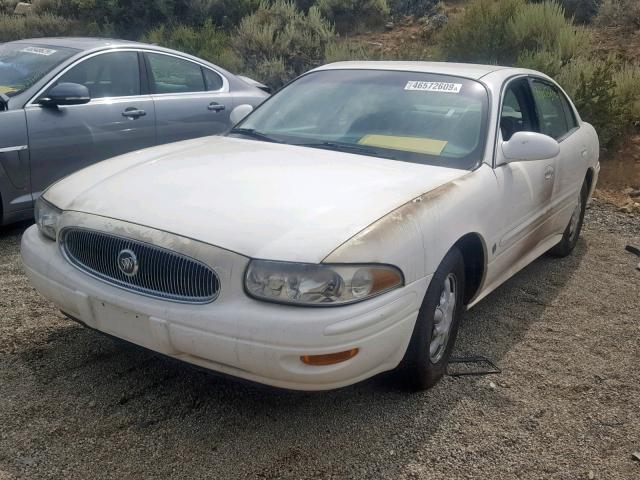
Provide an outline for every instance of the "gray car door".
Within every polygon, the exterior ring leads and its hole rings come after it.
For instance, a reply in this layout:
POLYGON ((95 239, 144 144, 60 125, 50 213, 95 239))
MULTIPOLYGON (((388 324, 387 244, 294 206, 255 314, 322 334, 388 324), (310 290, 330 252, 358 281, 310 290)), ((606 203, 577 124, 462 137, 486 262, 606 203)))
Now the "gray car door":
MULTIPOLYGON (((143 58, 134 50, 104 52, 84 58, 61 74, 48 88, 60 83, 70 82, 85 85, 89 90, 91 98, 89 103, 82 105, 47 107, 39 105, 36 99, 27 105, 26 113, 29 136, 32 190, 35 198, 54 181, 91 164, 127 152, 155 145, 155 114, 153 101, 146 90, 146 84, 141 77, 143 58)), ((40 96, 46 96, 46 89, 40 96)))
POLYGON ((2 224, 2 216, 4 215, 6 221, 10 221, 10 216, 32 207, 32 201, 29 174, 29 156, 25 112, 21 109, 9 111, 0 111, 0 224, 2 224))
POLYGON ((158 143, 167 143, 187 139, 223 133, 229 128, 229 116, 233 105, 228 83, 224 76, 205 66, 190 60, 170 54, 146 52, 152 95, 155 103, 158 143))

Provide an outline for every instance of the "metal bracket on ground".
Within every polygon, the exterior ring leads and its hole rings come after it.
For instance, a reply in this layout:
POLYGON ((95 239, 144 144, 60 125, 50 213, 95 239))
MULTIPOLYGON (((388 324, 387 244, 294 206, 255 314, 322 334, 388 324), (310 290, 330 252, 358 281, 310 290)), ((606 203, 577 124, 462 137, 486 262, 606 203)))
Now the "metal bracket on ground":
POLYGON ((503 371, 489 359, 481 356, 471 356, 469 357, 450 357, 447 369, 447 375, 452 377, 467 376, 477 376, 493 374, 498 374, 503 371))

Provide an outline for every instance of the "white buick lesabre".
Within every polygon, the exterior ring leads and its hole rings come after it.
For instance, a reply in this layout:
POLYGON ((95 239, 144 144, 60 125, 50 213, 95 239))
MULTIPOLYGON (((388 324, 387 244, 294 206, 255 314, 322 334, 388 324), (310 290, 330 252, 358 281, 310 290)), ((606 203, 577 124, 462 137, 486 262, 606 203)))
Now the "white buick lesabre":
POLYGON ((587 202, 595 186, 599 169, 597 136, 592 126, 582 121, 571 101, 551 78, 534 71, 494 66, 400 62, 350 62, 328 65, 306 73, 265 102, 224 137, 201 138, 135 152, 93 165, 54 184, 37 201, 37 223, 22 236, 22 255, 27 274, 36 288, 70 317, 87 326, 193 364, 262 383, 291 389, 312 390, 338 388, 400 366, 418 389, 432 386, 445 372, 462 313, 547 250, 567 256, 577 243, 587 202))

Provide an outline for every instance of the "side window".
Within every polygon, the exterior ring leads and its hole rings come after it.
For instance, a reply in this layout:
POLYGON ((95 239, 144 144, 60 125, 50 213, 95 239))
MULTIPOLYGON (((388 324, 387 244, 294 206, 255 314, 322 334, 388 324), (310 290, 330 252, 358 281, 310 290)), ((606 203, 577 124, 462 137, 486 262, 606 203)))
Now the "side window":
POLYGON ((203 70, 206 82, 206 86, 208 91, 215 91, 220 90, 223 86, 223 80, 221 76, 215 72, 204 67, 203 70))
POLYGON ((560 97, 564 108, 565 116, 569 131, 579 127, 579 125, 573 109, 570 103, 562 92, 559 92, 560 97))
POLYGON ((510 83, 504 95, 502 109, 500 119, 500 126, 503 140, 507 141, 512 137, 514 133, 521 131, 535 131, 528 86, 526 80, 516 80, 510 83))
POLYGON ((202 92, 206 90, 201 67, 193 62, 167 55, 147 53, 152 75, 153 92, 157 94, 174 93, 202 92))
POLYGON ((562 100, 559 92, 553 85, 537 80, 532 80, 532 89, 537 108, 540 126, 540 132, 558 140, 568 133, 569 129, 562 100))
POLYGON ((56 83, 76 83, 84 85, 88 88, 92 99, 111 97, 119 97, 140 95, 141 91, 140 82, 140 72, 137 52, 116 52, 97 55, 82 62, 61 76, 56 83))

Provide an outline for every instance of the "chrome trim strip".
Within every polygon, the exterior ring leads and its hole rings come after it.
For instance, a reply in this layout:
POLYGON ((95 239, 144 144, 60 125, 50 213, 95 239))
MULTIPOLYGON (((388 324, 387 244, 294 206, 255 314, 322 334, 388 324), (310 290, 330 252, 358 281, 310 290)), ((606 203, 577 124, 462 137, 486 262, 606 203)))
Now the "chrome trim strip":
MULTIPOLYGON (((216 69, 199 61, 194 60, 180 55, 167 52, 144 48, 116 47, 92 53, 76 60, 72 63, 68 65, 53 78, 33 96, 29 100, 25 105, 24 108, 32 106, 37 107, 43 107, 34 102, 63 75, 76 66, 84 61, 99 55, 116 52, 130 51, 134 52, 153 53, 175 57, 198 65, 214 72, 222 77, 223 85, 221 89, 214 91, 192 92, 177 93, 174 95, 181 95, 197 93, 209 94, 220 93, 229 93, 229 82, 225 75, 224 75, 216 69)), ((141 95, 127 97, 103 97, 99 99, 91 99, 94 100, 102 100, 106 98, 127 98, 140 97, 141 95)))
POLYGON ((18 146, 6 147, 0 148, 0 153, 5 153, 17 151, 23 151, 29 149, 28 145, 22 145, 18 146))

